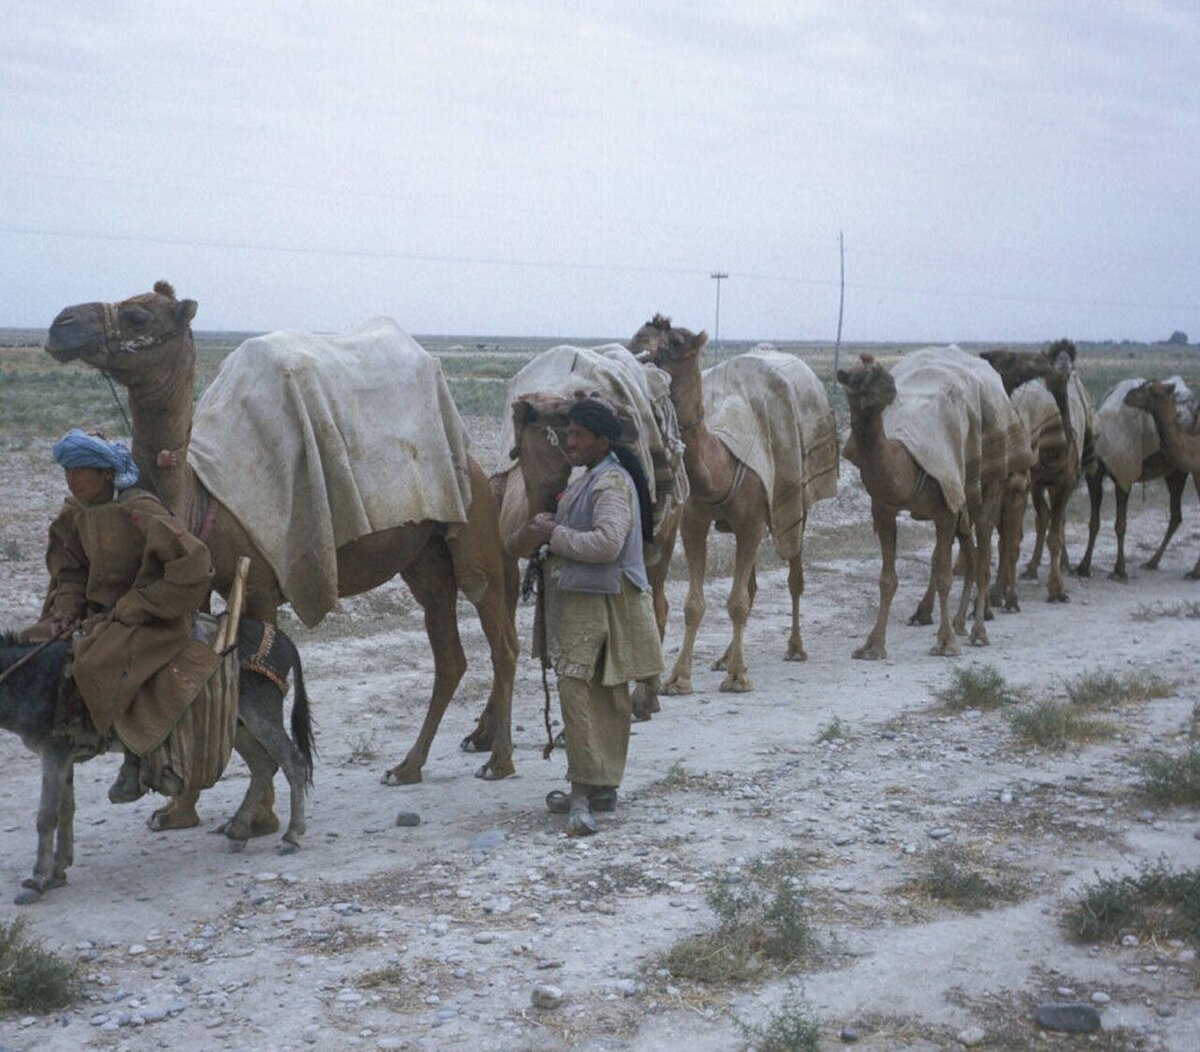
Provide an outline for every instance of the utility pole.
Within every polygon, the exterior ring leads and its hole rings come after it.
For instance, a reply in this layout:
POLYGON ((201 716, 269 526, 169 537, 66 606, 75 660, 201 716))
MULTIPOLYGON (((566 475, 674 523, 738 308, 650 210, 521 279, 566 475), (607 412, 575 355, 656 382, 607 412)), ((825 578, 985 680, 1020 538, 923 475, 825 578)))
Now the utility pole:
POLYGON ((714 349, 719 349, 720 344, 719 335, 721 281, 729 277, 728 273, 718 271, 710 274, 710 278, 716 280, 716 307, 715 328, 714 349))
POLYGON ((844 240, 843 233, 839 230, 840 283, 839 309, 837 331, 837 340, 835 348, 835 358, 834 365, 835 375, 838 367, 842 334, 845 278, 844 257, 844 240))

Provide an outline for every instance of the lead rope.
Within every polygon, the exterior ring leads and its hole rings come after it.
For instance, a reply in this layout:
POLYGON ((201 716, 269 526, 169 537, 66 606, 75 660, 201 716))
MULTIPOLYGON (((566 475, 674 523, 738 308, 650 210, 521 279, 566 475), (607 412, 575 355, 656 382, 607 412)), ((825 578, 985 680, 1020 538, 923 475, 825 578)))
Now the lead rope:
POLYGON ((54 635, 38 644, 35 648, 15 662, 0 674, 0 683, 5 680, 16 671, 30 661, 53 643, 65 638, 73 632, 78 625, 78 621, 72 621, 54 635))
POLYGON ((115 389, 111 376, 108 372, 101 370, 102 374, 105 378, 108 384, 126 428, 126 433, 130 435, 131 443, 133 438, 133 430, 123 404, 115 389))
POLYGON ((543 759, 549 759, 554 749, 554 738, 551 721, 551 698, 548 680, 549 661, 547 637, 544 560, 548 547, 543 545, 529 558, 521 588, 521 599, 526 602, 532 597, 536 598, 535 618, 536 640, 541 659, 541 672, 544 697, 544 722, 547 735, 547 743, 543 750, 543 759))

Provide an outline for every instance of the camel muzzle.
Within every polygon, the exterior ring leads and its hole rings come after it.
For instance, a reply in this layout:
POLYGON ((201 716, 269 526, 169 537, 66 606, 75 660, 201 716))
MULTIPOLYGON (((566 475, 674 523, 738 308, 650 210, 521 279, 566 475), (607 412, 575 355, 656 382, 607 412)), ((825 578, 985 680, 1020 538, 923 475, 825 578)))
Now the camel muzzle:
POLYGON ((55 360, 64 363, 73 361, 104 350, 105 342, 103 305, 98 302, 66 307, 55 318, 48 332, 45 349, 55 360))

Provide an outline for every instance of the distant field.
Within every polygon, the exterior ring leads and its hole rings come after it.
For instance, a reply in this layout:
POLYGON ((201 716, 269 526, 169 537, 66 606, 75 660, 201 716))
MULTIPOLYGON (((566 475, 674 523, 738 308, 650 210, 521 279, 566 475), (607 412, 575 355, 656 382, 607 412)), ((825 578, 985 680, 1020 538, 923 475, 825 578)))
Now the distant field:
MULTIPOLYGON (((0 329, 0 433, 19 442, 53 435, 81 422, 119 434, 125 429, 106 383, 95 371, 80 365, 58 366, 41 349, 42 331, 0 329)), ((567 341, 535 338, 442 336, 417 338, 440 361, 460 411, 468 416, 499 417, 505 412, 505 382, 536 354, 563 341, 589 346, 612 341, 602 338, 567 341)), ((1164 378, 1177 372, 1194 388, 1200 388, 1200 349, 1189 347, 1119 344, 1081 344, 1078 370, 1095 403, 1117 381, 1135 375, 1164 378)), ((845 421, 845 403, 834 377, 834 347, 826 343, 776 341, 770 345, 781 351, 795 354, 809 364, 825 385, 841 420, 845 421)), ((197 396, 208 386, 224 358, 251 333, 197 333, 197 396)), ((872 353, 886 363, 917 344, 843 344, 840 363, 852 363, 860 353, 872 353)), ((727 341, 705 352, 705 366, 757 347, 757 341, 727 341)), ((967 344, 966 349, 980 350, 1000 344, 967 344)))

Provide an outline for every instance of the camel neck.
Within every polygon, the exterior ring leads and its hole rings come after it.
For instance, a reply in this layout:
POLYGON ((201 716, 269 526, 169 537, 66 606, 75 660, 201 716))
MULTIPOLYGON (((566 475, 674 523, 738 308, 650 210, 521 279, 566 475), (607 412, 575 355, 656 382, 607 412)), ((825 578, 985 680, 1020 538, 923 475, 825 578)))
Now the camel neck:
POLYGON ((187 445, 190 439, 193 416, 195 361, 194 348, 188 335, 185 344, 173 353, 162 356, 163 367, 150 376, 136 377, 128 384, 134 456, 143 477, 172 512, 186 519, 193 491, 193 474, 186 460, 187 445))
POLYGON ((670 395, 679 422, 684 448, 683 460, 691 494, 701 501, 717 500, 730 491, 736 466, 726 447, 708 430, 705 420, 701 374, 698 357, 692 357, 667 369, 671 378, 670 395))
POLYGON ((1184 435, 1178 418, 1177 407, 1172 399, 1168 399, 1154 407, 1151 413, 1162 448, 1168 459, 1182 470, 1195 473, 1200 470, 1200 441, 1184 435))

